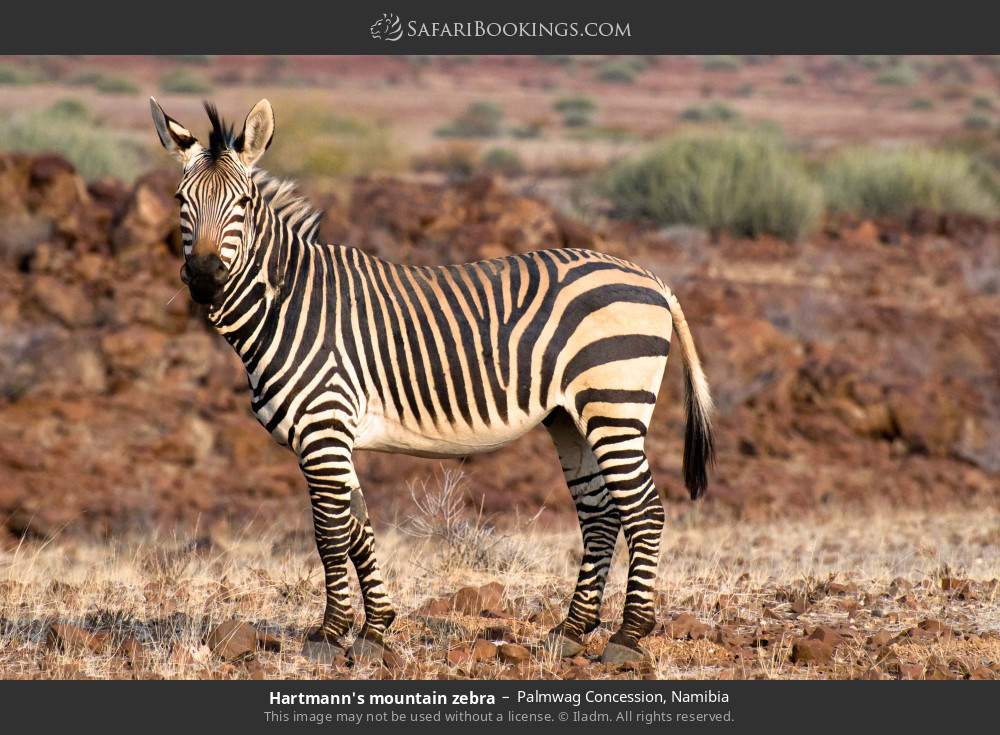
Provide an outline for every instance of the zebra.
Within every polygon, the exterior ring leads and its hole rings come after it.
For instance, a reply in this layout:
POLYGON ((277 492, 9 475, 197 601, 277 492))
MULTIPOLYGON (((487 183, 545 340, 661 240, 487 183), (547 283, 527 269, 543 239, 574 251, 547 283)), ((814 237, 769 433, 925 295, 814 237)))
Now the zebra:
POLYGON ((289 182, 273 178, 255 165, 272 141, 276 121, 269 101, 254 105, 238 135, 206 101, 211 130, 206 147, 150 98, 152 117, 162 146, 183 165, 177 193, 184 260, 180 275, 194 301, 207 307, 207 319, 239 355, 247 371, 253 414, 275 440, 295 453, 308 486, 317 546, 325 573, 326 605, 322 624, 306 634, 302 653, 317 659, 336 654, 363 661, 385 656, 385 634, 396 616, 375 555, 373 531, 351 456, 360 449, 435 457, 461 456, 498 449, 542 423, 554 443, 578 516, 584 550, 576 586, 566 616, 544 640, 557 655, 576 656, 600 621, 602 596, 619 533, 623 533, 630 557, 622 622, 602 651, 603 661, 642 659, 639 641, 655 628, 655 584, 665 515, 643 446, 666 365, 672 332, 677 331, 684 368, 686 423, 682 474, 692 500, 704 494, 713 457, 712 399, 689 327, 675 294, 652 272, 617 257, 580 249, 553 249, 458 265, 419 267, 391 263, 352 247, 319 242, 319 215, 289 182), (352 625, 347 569, 348 560, 356 567, 366 620, 348 649, 343 642, 352 625))

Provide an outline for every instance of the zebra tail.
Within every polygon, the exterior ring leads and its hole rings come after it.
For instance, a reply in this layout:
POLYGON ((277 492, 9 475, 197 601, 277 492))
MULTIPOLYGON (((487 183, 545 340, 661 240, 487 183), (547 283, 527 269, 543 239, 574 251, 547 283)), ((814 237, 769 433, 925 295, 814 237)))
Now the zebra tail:
POLYGON ((685 399, 687 416, 683 464, 684 481, 693 501, 705 493, 708 483, 708 466, 714 463, 714 443, 712 425, 713 402, 705 375, 688 325, 676 296, 671 293, 669 297, 670 310, 680 345, 685 377, 685 399))

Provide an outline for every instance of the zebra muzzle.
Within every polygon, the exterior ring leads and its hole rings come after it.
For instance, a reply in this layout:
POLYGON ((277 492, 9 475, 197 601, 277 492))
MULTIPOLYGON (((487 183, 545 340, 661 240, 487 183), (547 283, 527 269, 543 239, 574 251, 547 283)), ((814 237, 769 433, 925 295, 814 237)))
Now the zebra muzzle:
POLYGON ((181 280, 188 286, 193 300, 201 304, 211 304, 217 299, 229 275, 228 269, 219 257, 213 253, 206 255, 196 255, 189 258, 182 267, 180 273, 181 280))

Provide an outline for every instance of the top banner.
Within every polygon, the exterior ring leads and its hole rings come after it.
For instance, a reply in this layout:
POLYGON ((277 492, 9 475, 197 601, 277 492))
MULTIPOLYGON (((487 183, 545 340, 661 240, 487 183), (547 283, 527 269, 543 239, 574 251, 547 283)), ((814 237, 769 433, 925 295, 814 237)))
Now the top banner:
POLYGON ((417 3, 398 0, 367 4, 245 0, 238 4, 79 3, 54 10, 46 4, 16 3, 7 8, 0 29, 0 53, 9 54, 516 54, 841 53, 993 53, 1000 51, 993 6, 988 3, 952 2, 945 5, 856 2, 825 3, 729 2, 706 0, 697 3, 641 2, 535 2, 473 3, 442 0, 417 3))

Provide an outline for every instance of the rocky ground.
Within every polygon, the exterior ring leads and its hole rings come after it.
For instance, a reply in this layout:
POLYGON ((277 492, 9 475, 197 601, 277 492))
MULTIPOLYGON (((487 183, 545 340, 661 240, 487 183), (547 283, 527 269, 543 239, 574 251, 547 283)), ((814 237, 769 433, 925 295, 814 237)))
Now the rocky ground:
POLYGON ((577 537, 524 524, 499 536, 480 528, 476 538, 419 537, 410 522, 384 532, 379 539, 390 590, 400 613, 388 639, 392 649, 380 663, 352 664, 344 657, 322 666, 300 656, 305 632, 321 618, 321 577, 308 529, 277 523, 216 530, 193 537, 132 537, 107 544, 60 541, 44 546, 25 544, 11 554, 0 581, 0 677, 7 678, 691 678, 1000 679, 1000 554, 1000 516, 997 511, 924 514, 885 509, 867 517, 820 514, 799 521, 683 524, 666 534, 657 605, 660 624, 644 642, 647 661, 620 666, 599 663, 599 654, 619 619, 626 573, 621 553, 611 576, 600 628, 591 635, 586 651, 571 659, 557 659, 538 643, 564 612, 578 563, 577 537))
MULTIPOLYGON (((323 235, 410 264, 460 261, 559 245, 590 247, 627 256, 653 269, 675 287, 691 323, 718 403, 719 462, 704 512, 745 517, 781 516, 832 503, 855 508, 886 502, 910 508, 992 505, 1000 492, 1000 254, 997 224, 918 212, 909 222, 837 221, 806 243, 717 239, 687 228, 659 229, 600 220, 588 226, 495 179, 480 178, 455 186, 398 179, 359 179, 340 199, 327 198, 323 235)), ((61 158, 4 155, 0 159, 0 506, 9 545, 25 534, 47 537, 60 530, 103 534, 164 524, 246 520, 258 514, 305 513, 306 501, 294 459, 272 443, 250 415, 243 369, 180 286, 173 171, 155 172, 128 189, 111 180, 86 185, 61 158)), ((544 518, 568 520, 568 498, 550 442, 536 431, 504 451, 464 460, 471 502, 488 513, 545 509, 544 518)), ((649 441, 654 472, 673 515, 689 512, 679 475, 683 429, 679 368, 670 366, 649 441)), ((374 519, 384 523, 409 507, 407 485, 436 471, 439 462, 361 453, 358 464, 374 519)))

